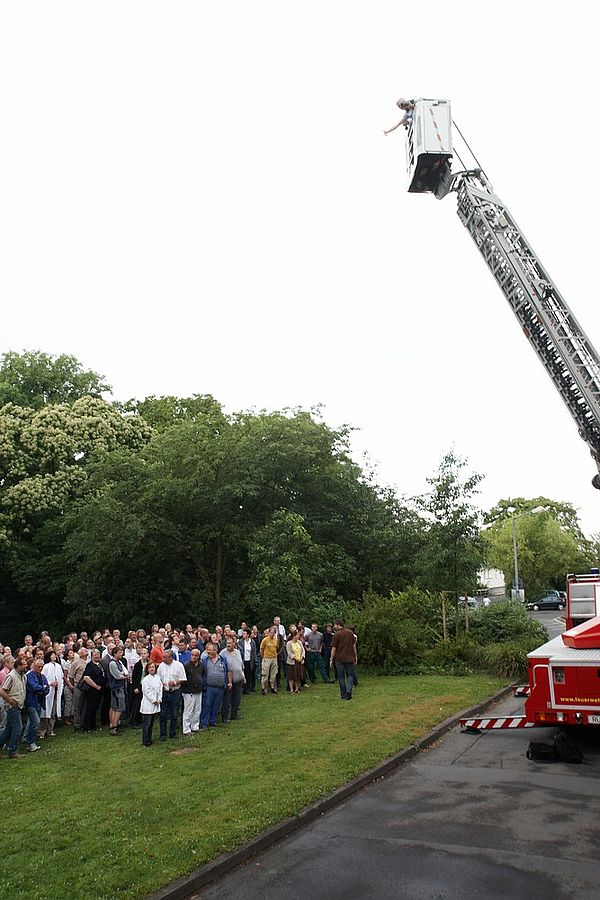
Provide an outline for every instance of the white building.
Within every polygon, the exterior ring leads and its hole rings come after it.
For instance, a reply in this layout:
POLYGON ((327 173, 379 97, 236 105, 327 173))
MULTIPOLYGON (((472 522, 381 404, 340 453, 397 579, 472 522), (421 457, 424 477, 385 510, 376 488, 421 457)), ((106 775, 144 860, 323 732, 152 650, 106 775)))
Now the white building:
POLYGON ((478 581, 486 590, 486 595, 491 599, 504 599, 506 594, 504 573, 500 570, 496 569, 486 569, 478 571, 478 581))

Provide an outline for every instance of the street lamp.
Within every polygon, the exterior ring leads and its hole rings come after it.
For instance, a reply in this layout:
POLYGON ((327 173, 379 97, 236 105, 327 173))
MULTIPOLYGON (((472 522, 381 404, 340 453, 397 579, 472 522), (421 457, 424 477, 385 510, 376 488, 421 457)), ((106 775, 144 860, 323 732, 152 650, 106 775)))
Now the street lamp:
POLYGON ((511 591, 511 599, 524 602, 524 590, 519 587, 518 555, 517 550, 516 521, 515 511, 513 508, 512 515, 512 534, 513 552, 514 574, 513 582, 514 586, 511 591))
MULTIPOLYGON (((517 509, 514 507, 508 507, 507 512, 512 512, 512 534, 513 554, 514 586, 511 590, 511 599, 524 602, 525 596, 525 590, 519 587, 519 577, 516 527, 517 509)), ((529 514, 534 514, 545 511, 545 507, 539 506, 531 510, 524 510, 518 515, 529 514)))

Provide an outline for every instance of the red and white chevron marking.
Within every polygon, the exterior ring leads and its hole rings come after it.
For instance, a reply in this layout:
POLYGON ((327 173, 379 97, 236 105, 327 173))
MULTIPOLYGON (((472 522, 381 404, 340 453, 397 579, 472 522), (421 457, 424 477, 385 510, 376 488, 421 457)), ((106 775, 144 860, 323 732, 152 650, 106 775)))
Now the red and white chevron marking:
POLYGON ((462 728, 493 729, 508 729, 534 727, 535 723, 528 720, 526 716, 515 716, 509 717, 461 719, 460 724, 462 728))
POLYGON ((514 686, 513 691, 513 695, 516 697, 529 697, 530 695, 531 689, 529 685, 517 685, 519 686, 514 686))
POLYGON ((432 119, 435 132, 438 142, 440 146, 441 150, 443 150, 443 143, 437 122, 432 108, 429 106, 429 111, 432 119))

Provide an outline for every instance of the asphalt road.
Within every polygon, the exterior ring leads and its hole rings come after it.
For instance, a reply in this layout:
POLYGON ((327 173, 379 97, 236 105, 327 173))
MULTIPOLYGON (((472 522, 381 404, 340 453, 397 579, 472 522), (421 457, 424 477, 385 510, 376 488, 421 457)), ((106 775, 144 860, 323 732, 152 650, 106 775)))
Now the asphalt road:
MULTIPOLYGON (((537 728, 466 735, 456 729, 391 776, 381 780, 238 869, 193 896, 202 900, 231 898, 297 900, 328 898, 344 900, 386 900, 393 897, 420 900, 539 898, 590 900, 600 898, 600 815, 600 730, 574 732, 587 760, 581 765, 530 762, 524 756, 530 739, 549 739, 555 731, 537 728)), ((495 708, 494 713, 506 715, 522 713, 523 701, 512 697, 495 708)), ((283 770, 273 790, 290 789, 283 770)))
POLYGON ((550 640, 564 631, 565 625, 564 612, 547 610, 545 611, 532 611, 528 613, 530 617, 544 625, 548 631, 550 640))

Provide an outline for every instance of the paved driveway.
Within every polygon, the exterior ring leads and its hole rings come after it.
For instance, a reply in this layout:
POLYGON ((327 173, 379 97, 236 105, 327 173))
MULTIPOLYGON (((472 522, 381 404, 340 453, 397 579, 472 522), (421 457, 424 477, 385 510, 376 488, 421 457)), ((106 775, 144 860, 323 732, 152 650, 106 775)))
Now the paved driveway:
POLYGON ((545 626, 549 635, 550 640, 565 630, 565 623, 564 612, 548 610, 547 611, 529 612, 528 615, 533 619, 539 622, 545 626))
MULTIPOLYGON (((319 898, 441 900, 452 898, 528 898, 594 900, 600 898, 600 730, 585 735, 579 730, 575 733, 587 759, 583 766, 529 762, 524 755, 530 738, 550 738, 554 730, 534 729, 463 735, 456 728, 436 745, 388 777, 357 794, 349 801, 195 895, 204 900, 229 898, 295 900, 315 900, 319 898)), ((522 713, 522 701, 511 697, 495 708, 499 715, 522 713)), ((290 789, 283 770, 274 790, 290 789)))

